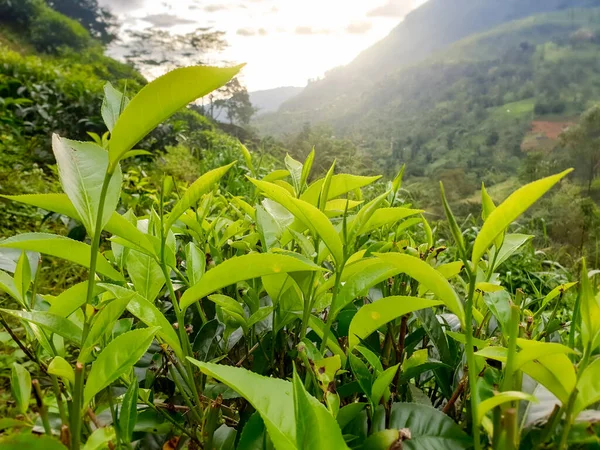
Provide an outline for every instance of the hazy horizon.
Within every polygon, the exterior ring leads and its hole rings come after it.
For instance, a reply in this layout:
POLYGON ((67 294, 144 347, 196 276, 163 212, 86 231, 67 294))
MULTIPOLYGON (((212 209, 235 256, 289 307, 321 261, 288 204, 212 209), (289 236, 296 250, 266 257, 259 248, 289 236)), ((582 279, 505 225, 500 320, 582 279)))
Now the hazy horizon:
MULTIPOLYGON (((328 70, 349 63, 361 52, 386 36, 408 13, 427 0, 382 0, 371 2, 356 0, 307 0, 303 2, 282 2, 275 0, 226 0, 219 2, 212 0, 133 0, 126 2, 119 0, 100 0, 101 4, 110 8, 123 24, 121 30, 140 30, 151 27, 167 30, 175 34, 182 34, 200 27, 210 27, 214 30, 223 31, 229 47, 217 55, 209 55, 209 62, 218 63, 222 61, 247 64, 243 71, 242 80, 250 92, 286 86, 305 86, 308 80, 323 76, 328 70)), ((113 56, 122 58, 124 41, 113 44, 109 52, 113 56)), ((151 78, 161 73, 161 68, 145 74, 151 78)))

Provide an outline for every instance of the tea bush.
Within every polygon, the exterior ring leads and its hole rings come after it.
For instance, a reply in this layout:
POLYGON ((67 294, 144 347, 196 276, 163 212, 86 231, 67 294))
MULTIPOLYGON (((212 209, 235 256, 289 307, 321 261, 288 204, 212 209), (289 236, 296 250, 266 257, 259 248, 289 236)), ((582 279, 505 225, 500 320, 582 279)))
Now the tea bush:
MULTIPOLYGON (((264 158, 226 140, 218 141, 224 165, 209 169, 188 186, 168 175, 158 182, 139 170, 122 170, 126 159, 145 155, 132 148, 158 125, 188 103, 226 83, 240 69, 180 68, 148 84, 131 100, 108 84, 101 114, 111 136, 92 135, 94 142, 73 141, 55 134, 51 141, 64 194, 6 195, 10 200, 51 211, 79 222, 90 240, 78 241, 56 234, 30 232, 0 240, 0 249, 9 249, 0 277, 0 287, 9 298, 0 310, 0 322, 21 353, 11 364, 11 387, 15 401, 0 425, 12 431, 0 443, 4 447, 54 448, 357 449, 579 448, 598 444, 600 313, 596 275, 582 262, 579 283, 566 277, 542 284, 533 281, 529 294, 508 279, 504 266, 523 256, 531 236, 513 232, 512 223, 571 171, 567 171, 524 185, 497 206, 482 188, 482 220, 462 230, 439 187, 450 240, 443 239, 401 189, 403 170, 389 183, 377 177, 337 173, 335 161, 323 177, 310 182, 314 151, 302 163, 286 155, 283 169, 269 170, 264 158), (88 269, 88 277, 54 296, 41 294, 39 274, 54 257, 88 269), (139 185, 145 201, 126 211, 119 204, 139 185), (235 150, 241 161, 230 161, 235 150)), ((177 152, 193 149, 178 142, 177 152)), ((185 178, 172 167, 171 174, 185 178)))

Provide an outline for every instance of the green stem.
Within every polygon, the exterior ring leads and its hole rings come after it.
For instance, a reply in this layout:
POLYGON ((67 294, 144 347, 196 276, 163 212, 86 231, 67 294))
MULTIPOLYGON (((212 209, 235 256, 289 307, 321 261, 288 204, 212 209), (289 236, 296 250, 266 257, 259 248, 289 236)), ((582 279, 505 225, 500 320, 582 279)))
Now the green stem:
POLYGON ((50 375, 52 383, 53 389, 56 399, 60 417, 61 417, 61 421, 63 425, 68 425, 68 420, 64 403, 62 397, 61 389, 58 383, 57 377, 54 375, 50 375))
MULTIPOLYGON (((94 233, 92 237, 90 262, 87 291, 86 296, 86 302, 82 307, 84 318, 84 324, 81 342, 85 342, 91 327, 91 320, 87 316, 87 306, 92 302, 95 286, 96 269, 102 228, 102 220, 107 193, 114 169, 109 166, 105 174, 100 195, 94 233)), ((81 432, 83 390, 85 379, 85 364, 78 362, 76 366, 81 366, 81 370, 76 370, 76 375, 74 388, 73 403, 71 414, 71 424, 72 442, 71 450, 79 450, 80 446, 80 430, 81 432)))
POLYGON ((70 420, 71 424, 70 428, 71 434, 71 450, 79 450, 80 446, 80 442, 81 426, 82 422, 81 417, 81 409, 83 389, 84 367, 82 363, 77 362, 75 366, 75 381, 72 396, 72 402, 70 410, 70 420))
POLYGON ((43 396, 40 388, 39 381, 36 379, 32 381, 33 392, 36 400, 36 402, 43 425, 46 435, 52 436, 52 430, 49 422, 47 406, 45 404, 43 400, 43 396))
POLYGON ((471 400, 470 405, 472 420, 474 446, 475 450, 481 450, 480 433, 480 429, 478 423, 478 411, 477 376, 473 344, 472 316, 473 300, 475 290, 476 276, 466 264, 465 266, 469 275, 469 290, 465 308, 465 327, 466 343, 465 350, 467 359, 468 377, 471 400))
POLYGON ((337 314, 334 309, 336 306, 336 300, 338 295, 339 289, 341 282, 341 277, 345 264, 345 260, 341 265, 336 271, 336 276, 333 294, 330 308, 324 332, 322 339, 320 351, 324 353, 327 346, 329 335, 334 319, 337 314))

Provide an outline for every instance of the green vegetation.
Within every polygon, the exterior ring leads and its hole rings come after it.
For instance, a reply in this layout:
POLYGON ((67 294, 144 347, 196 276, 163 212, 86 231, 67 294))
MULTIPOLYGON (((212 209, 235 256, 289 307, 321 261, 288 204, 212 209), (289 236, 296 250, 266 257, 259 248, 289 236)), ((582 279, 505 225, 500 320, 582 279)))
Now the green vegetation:
MULTIPOLYGON (((600 120, 596 27, 598 8, 535 15, 468 38, 402 71, 345 105, 332 102, 328 124, 311 123, 289 104, 278 114, 299 128, 278 138, 259 138, 246 125, 253 112, 246 90, 235 77, 242 67, 218 68, 199 65, 177 68, 149 83, 134 68, 104 56, 102 44, 111 40, 111 21, 94 0, 75 2, 82 10, 70 8, 71 0, 0 2, 0 106, 0 449, 346 449, 599 449, 600 312, 598 183, 600 120), (213 120, 217 108, 226 108, 227 125, 213 120)), ((480 2, 459 25, 481 16, 491 20, 471 29, 442 31, 434 40, 453 40, 508 20, 503 2, 496 3, 503 13, 490 19, 489 2, 480 2)), ((559 0, 545 3, 523 1, 519 17, 561 7, 559 0)), ((197 37, 207 45, 219 45, 220 33, 210 31, 197 37)), ((432 0, 410 20, 421 19, 443 3, 432 0)), ((416 50, 406 58, 417 63, 416 50)))

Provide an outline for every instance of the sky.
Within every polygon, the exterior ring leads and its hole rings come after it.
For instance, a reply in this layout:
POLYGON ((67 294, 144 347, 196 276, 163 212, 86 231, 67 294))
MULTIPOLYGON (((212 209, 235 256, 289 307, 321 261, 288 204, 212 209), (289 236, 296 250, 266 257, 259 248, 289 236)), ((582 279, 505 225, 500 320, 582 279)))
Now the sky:
MULTIPOLYGON (((199 27, 206 27, 225 32, 229 47, 212 59, 247 64, 242 73, 242 82, 252 91, 285 86, 305 86, 308 80, 321 77, 332 68, 349 63, 362 51, 383 38, 413 9, 423 4, 427 0, 98 0, 101 5, 109 7, 123 24, 123 29, 138 30, 150 27, 158 27, 177 34, 190 32, 199 27)), ((119 57, 123 54, 122 41, 109 50, 113 56, 119 57)), ((144 74, 151 78, 161 73, 153 72, 144 74)))

